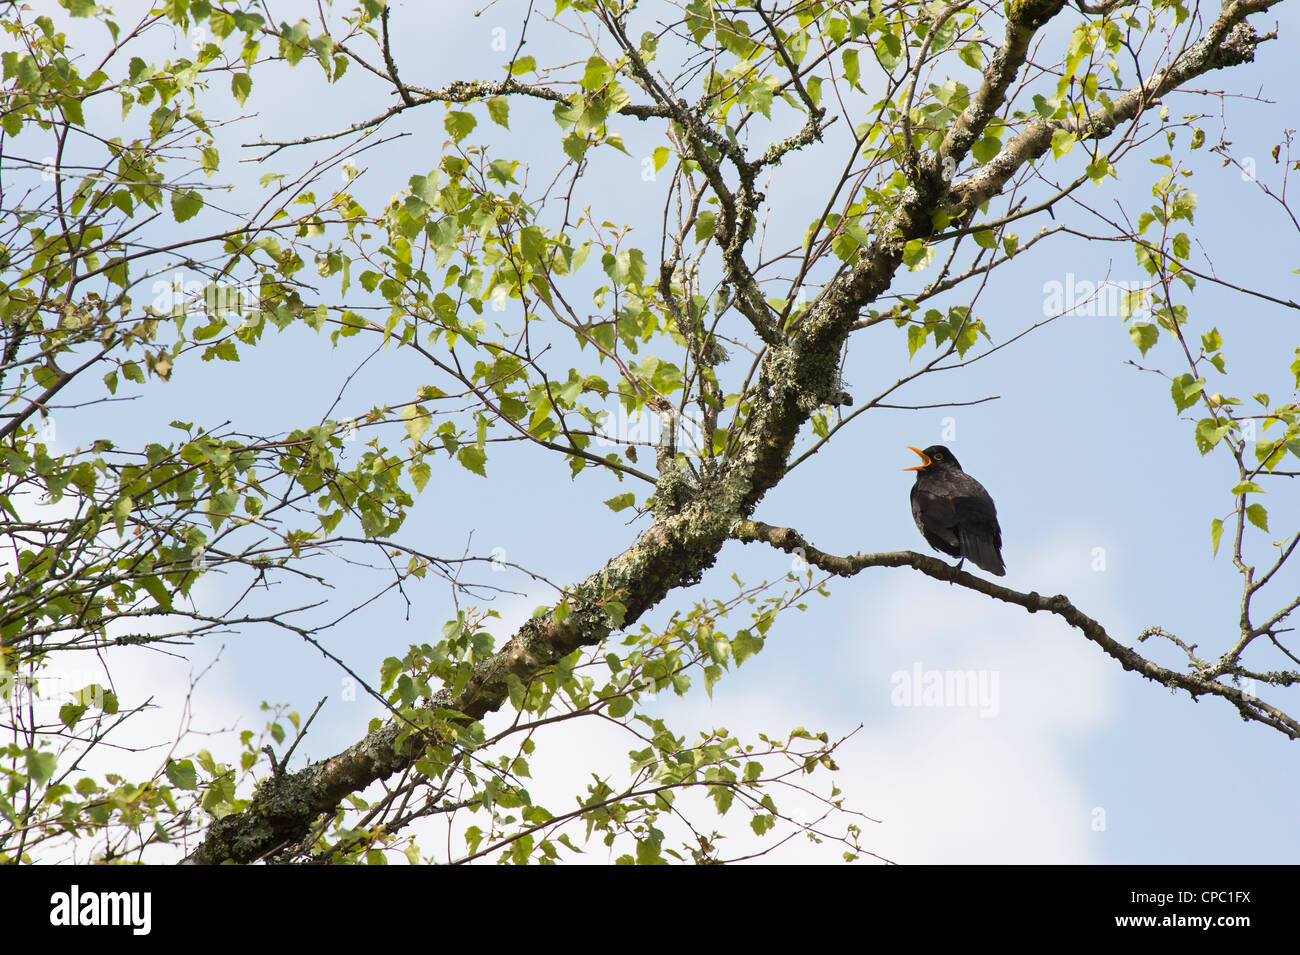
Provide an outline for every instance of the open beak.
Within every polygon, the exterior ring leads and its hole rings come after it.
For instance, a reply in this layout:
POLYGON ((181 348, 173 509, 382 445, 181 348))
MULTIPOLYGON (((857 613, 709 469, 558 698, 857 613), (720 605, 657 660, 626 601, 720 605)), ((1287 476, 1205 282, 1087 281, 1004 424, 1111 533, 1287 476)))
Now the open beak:
POLYGON ((921 470, 931 465, 932 463, 931 459, 922 451, 914 447, 908 446, 910 451, 911 450, 921 457, 922 463, 918 465, 903 469, 906 470, 921 470))

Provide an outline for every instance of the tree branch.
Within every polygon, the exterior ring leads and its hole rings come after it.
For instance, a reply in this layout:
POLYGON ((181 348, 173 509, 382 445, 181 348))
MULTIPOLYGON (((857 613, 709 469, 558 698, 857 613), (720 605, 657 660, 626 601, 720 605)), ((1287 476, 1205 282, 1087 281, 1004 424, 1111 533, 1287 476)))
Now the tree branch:
POLYGON ((1065 595, 1043 596, 1036 592, 1020 592, 958 569, 940 559, 909 551, 856 554, 846 557, 827 554, 812 545, 794 529, 747 520, 737 522, 730 533, 732 537, 743 542, 764 542, 837 576, 850 577, 869 567, 896 567, 909 566, 934 579, 956 584, 994 599, 1022 607, 1031 613, 1046 611, 1060 617, 1127 669, 1167 687, 1186 691, 1194 699, 1204 695, 1218 696, 1230 702, 1245 719, 1264 723, 1292 739, 1300 739, 1300 723, 1289 715, 1237 687, 1217 682, 1200 672, 1184 673, 1160 666, 1110 636, 1101 624, 1081 611, 1065 595))

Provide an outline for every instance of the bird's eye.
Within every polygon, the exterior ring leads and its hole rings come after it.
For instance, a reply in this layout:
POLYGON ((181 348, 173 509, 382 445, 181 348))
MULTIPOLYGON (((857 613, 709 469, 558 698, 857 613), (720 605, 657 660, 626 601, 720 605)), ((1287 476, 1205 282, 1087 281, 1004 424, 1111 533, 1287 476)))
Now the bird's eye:
POLYGON ((944 457, 942 453, 936 453, 932 456, 934 460, 942 460, 944 457))

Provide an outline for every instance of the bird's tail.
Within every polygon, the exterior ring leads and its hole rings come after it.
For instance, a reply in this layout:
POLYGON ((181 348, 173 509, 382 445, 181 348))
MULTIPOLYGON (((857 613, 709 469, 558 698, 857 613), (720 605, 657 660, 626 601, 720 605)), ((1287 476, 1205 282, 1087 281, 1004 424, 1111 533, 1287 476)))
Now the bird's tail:
POLYGON ((998 547, 993 541, 982 535, 968 533, 964 528, 960 531, 962 555, 986 571, 997 576, 1005 576, 1006 569, 998 547))

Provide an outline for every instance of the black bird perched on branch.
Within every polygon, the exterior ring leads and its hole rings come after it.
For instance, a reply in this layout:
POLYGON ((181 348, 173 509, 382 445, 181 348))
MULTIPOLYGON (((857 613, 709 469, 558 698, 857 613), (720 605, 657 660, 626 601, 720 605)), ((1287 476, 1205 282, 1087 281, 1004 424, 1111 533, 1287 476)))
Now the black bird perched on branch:
POLYGON ((917 471, 916 480, 910 495, 912 511, 916 525, 932 548, 951 556, 966 559, 996 576, 1005 576, 1005 568, 1000 552, 1002 540, 993 500, 981 484, 963 471, 958 461, 945 446, 932 446, 923 450, 908 446, 922 458, 922 464, 904 469, 917 471))

